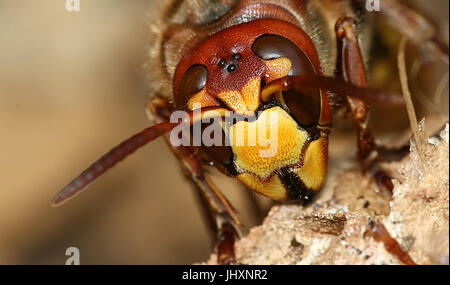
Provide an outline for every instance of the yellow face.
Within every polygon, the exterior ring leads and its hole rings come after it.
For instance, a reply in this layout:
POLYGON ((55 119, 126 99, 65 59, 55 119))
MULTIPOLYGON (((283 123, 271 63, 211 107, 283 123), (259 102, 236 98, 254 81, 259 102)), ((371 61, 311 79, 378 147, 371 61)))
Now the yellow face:
MULTIPOLYGON (((228 109, 248 119, 238 120, 230 124, 223 123, 222 127, 225 133, 229 134, 228 142, 232 155, 232 161, 235 177, 252 190, 275 200, 289 200, 300 201, 307 204, 320 189, 325 181, 328 156, 328 129, 315 124, 305 127, 299 124, 299 118, 295 117, 281 90, 273 90, 275 100, 269 105, 262 107, 260 98, 261 90, 261 78, 256 78, 248 81, 240 90, 226 90, 216 96, 228 109)), ((269 81, 287 76, 292 68, 292 64, 289 58, 284 57, 264 61, 267 69, 265 77, 269 81)), ((187 104, 191 110, 196 106, 209 106, 212 96, 204 89, 191 97, 187 104)))
POLYGON ((237 178, 252 190, 276 200, 310 200, 313 193, 320 189, 325 179, 327 164, 327 137, 314 138, 305 130, 300 129, 297 123, 282 107, 276 106, 262 112, 254 122, 241 121, 232 126, 230 131, 233 132, 231 147, 235 156, 234 163, 238 173, 237 178), (239 133, 244 134, 244 143, 238 143, 239 133), (265 136, 264 140, 259 139, 261 135, 265 136), (261 141, 266 143, 262 146, 261 141))

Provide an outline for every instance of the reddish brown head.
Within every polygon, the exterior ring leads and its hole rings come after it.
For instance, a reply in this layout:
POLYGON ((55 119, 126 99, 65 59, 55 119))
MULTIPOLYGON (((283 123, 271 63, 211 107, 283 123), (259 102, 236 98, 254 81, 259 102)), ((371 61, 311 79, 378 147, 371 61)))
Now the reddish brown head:
POLYGON ((325 178, 327 163, 327 131, 321 131, 319 127, 331 124, 330 109, 326 92, 317 88, 289 91, 278 85, 269 83, 286 76, 315 75, 322 75, 319 59, 313 43, 309 36, 297 26, 276 19, 260 19, 225 29, 207 38, 183 57, 176 68, 173 84, 175 102, 178 108, 192 110, 201 107, 215 106, 222 107, 246 117, 256 115, 256 120, 242 120, 224 128, 224 132, 235 132, 235 138, 228 147, 202 148, 210 159, 224 166, 243 183, 253 190, 277 200, 294 199, 310 202, 312 194, 319 190, 325 178), (273 156, 261 156, 260 152, 267 147, 260 145, 250 145, 252 135, 239 130, 265 129, 267 134, 275 116, 277 117, 277 148, 273 156), (274 100, 263 102, 261 96, 263 90, 273 95, 274 100), (236 145, 236 137, 245 141, 244 145, 236 145))
MULTIPOLYGON (((199 45, 184 56, 178 64, 173 81, 175 102, 180 107, 190 107, 194 102, 200 103, 204 106, 219 106, 221 101, 236 111, 244 109, 254 112, 259 106, 259 94, 261 85, 267 84, 274 80, 287 75, 295 76, 310 73, 322 75, 322 71, 317 53, 312 41, 306 33, 296 26, 283 21, 272 19, 261 19, 231 27, 213 35, 205 40, 199 45), (240 92, 243 98, 242 102, 229 102, 232 91, 240 92), (282 62, 279 58, 287 58, 291 62, 282 62), (246 106, 237 106, 242 103, 246 106)), ((327 124, 331 121, 327 96, 324 92, 320 98, 322 109, 323 123, 327 124)))

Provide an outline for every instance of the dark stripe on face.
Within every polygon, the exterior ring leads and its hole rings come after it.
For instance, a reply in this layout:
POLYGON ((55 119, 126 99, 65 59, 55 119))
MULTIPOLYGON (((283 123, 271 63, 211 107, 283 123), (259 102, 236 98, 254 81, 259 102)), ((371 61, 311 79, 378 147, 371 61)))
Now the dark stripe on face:
POLYGON ((287 192, 287 200, 294 202, 300 202, 304 207, 310 203, 311 203, 316 193, 313 191, 307 188, 298 176, 290 167, 287 167, 280 169, 278 175, 287 192))

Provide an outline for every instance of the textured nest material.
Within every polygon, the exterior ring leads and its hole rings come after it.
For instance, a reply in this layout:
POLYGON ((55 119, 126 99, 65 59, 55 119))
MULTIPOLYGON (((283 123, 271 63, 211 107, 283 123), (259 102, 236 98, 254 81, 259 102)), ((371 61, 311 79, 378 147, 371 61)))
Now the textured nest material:
MULTIPOLYGON (((356 170, 334 169, 331 166, 329 178, 318 200, 312 205, 306 208, 296 205, 278 205, 273 207, 262 225, 252 228, 247 236, 238 241, 236 245, 236 260, 244 264, 403 264, 397 257, 386 250, 385 245, 367 233, 370 222, 374 220, 383 224, 392 236, 417 264, 449 264, 449 129, 448 124, 439 136, 431 137, 422 147, 424 162, 420 159, 414 143, 411 142, 410 154, 401 161, 382 165, 395 173, 393 197, 377 192, 376 186, 356 170)), ((213 254, 205 264, 215 264, 217 255, 213 254)))

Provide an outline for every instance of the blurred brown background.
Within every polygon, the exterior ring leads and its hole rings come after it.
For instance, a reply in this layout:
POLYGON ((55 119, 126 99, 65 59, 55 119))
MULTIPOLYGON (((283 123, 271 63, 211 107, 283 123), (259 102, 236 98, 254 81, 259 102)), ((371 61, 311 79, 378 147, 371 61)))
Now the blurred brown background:
MULTIPOLYGON (((76 198, 59 208, 52 208, 49 201, 67 183, 97 158, 119 142, 149 125, 144 110, 147 100, 141 69, 145 45, 143 31, 144 13, 153 6, 151 0, 81 0, 81 12, 68 13, 65 9, 65 0, 0 0, 0 264, 65 264, 65 249, 72 246, 80 248, 82 264, 170 264, 191 263, 206 259, 210 252, 210 240, 190 185, 184 180, 178 168, 178 164, 161 139, 137 152, 76 198)), ((254 223, 244 202, 239 199, 242 191, 233 180, 221 176, 219 183, 227 185, 224 193, 243 214, 243 222, 247 225, 254 223)))
POLYGON ((71 245, 80 248, 82 264, 117 263, 189 263, 206 258, 209 252, 209 238, 196 207, 196 202, 191 190, 178 171, 177 163, 161 139, 139 151, 77 198, 59 208, 51 208, 50 203, 53 196, 78 173, 114 145, 149 125, 144 110, 147 100, 140 72, 143 38, 141 33, 144 13, 151 5, 151 1, 141 0, 128 1, 114 0, 81 0, 81 12, 70 13, 65 10, 65 0, 8 0, 0 2, 0 160, 0 264, 65 264, 65 249, 71 245))

